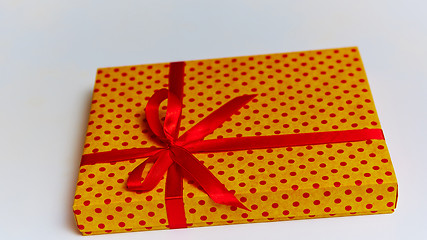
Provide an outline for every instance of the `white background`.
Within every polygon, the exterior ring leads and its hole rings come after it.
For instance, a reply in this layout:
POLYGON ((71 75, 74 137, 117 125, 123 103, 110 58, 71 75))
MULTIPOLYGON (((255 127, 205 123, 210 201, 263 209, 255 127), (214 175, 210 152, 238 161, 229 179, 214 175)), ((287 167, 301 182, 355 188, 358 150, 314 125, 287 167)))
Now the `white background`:
POLYGON ((10 0, 0 2, 0 239, 84 239, 77 231, 71 208, 86 127, 91 93, 97 68, 102 67, 292 51, 354 46, 360 49, 399 182, 399 197, 398 208, 394 214, 293 221, 130 233, 93 236, 89 239, 249 239, 427 239, 427 183, 426 179, 427 115, 427 26, 426 1, 282 1, 189 1, 185 0, 149 1, 26 1, 10 0))

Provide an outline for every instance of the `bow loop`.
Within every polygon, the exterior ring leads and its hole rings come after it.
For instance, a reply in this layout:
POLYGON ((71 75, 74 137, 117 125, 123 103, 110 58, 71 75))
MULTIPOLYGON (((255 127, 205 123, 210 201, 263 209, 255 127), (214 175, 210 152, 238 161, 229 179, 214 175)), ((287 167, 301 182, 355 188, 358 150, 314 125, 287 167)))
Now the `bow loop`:
POLYGON ((163 178, 164 175, 170 166, 173 162, 170 156, 168 151, 164 150, 150 157, 142 163, 135 168, 130 174, 127 182, 127 186, 129 190, 137 191, 141 191, 145 192, 153 190, 163 178), (143 171, 147 163, 154 163, 147 175, 145 179, 142 178, 143 171))
POLYGON ((170 92, 166 89, 157 90, 149 100, 146 107, 146 117, 148 124, 150 128, 157 137, 163 142, 169 145, 173 144, 178 137, 180 121, 182 109, 182 104, 178 97, 173 93, 170 92), (159 115, 159 109, 162 102, 168 98, 167 109, 164 124, 162 125, 159 115))
POLYGON ((181 102, 176 95, 170 92, 169 91, 168 98, 167 112, 166 114, 164 124, 164 132, 166 136, 167 139, 173 144, 177 138, 179 133, 180 120, 182 111, 182 104, 181 102))
POLYGON ((146 117, 149 127, 156 136, 163 142, 167 143, 168 139, 165 134, 159 115, 159 109, 162 102, 168 98, 168 90, 166 89, 160 89, 154 93, 147 103, 145 111, 146 111, 146 117))

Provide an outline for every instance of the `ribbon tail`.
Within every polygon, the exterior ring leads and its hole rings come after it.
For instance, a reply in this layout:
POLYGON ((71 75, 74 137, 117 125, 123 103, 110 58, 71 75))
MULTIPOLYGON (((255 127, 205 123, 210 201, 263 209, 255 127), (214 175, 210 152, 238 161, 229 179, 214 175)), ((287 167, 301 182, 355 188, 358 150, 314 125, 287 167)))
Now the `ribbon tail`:
POLYGON ((228 119, 257 95, 244 95, 235 98, 231 100, 213 112, 190 129, 183 134, 177 141, 176 144, 182 146, 189 143, 199 141, 205 137, 210 134, 228 119))
POLYGON ((187 226, 185 215, 185 212, 183 198, 183 179, 182 174, 177 164, 173 163, 168 170, 166 181, 165 196, 165 202, 167 215, 169 223, 169 228, 173 229, 180 228, 186 228, 187 226))
POLYGON ((179 147, 173 147, 170 149, 172 160, 177 164, 197 181, 203 188, 212 200, 216 203, 241 208, 249 211, 249 209, 245 206, 235 197, 233 193, 226 189, 224 185, 201 163, 189 152, 183 148, 179 147))

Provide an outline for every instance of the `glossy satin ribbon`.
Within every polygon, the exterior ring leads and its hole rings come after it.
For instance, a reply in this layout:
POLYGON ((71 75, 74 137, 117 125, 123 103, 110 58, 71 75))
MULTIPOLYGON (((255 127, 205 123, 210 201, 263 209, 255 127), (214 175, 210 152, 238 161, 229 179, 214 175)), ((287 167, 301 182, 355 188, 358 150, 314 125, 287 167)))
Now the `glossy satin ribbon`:
POLYGON ((169 225, 169 228, 187 228, 183 199, 183 176, 192 179, 199 184, 214 202, 249 210, 191 153, 231 151, 321 144, 360 141, 372 139, 385 139, 381 129, 365 129, 280 135, 244 137, 227 138, 208 140, 203 139, 210 134, 257 95, 245 95, 234 98, 213 112, 179 137, 179 131, 182 107, 185 62, 175 62, 170 64, 169 81, 169 89, 161 89, 156 91, 146 105, 146 119, 151 130, 164 145, 164 148, 135 148, 82 155, 81 165, 126 161, 134 159, 147 158, 131 172, 127 181, 128 190, 147 192, 155 188, 166 173, 165 202, 169 225), (164 124, 160 121, 159 112, 160 104, 168 98, 167 109, 164 124), (153 164, 146 177, 142 177, 143 170, 148 162, 153 164))

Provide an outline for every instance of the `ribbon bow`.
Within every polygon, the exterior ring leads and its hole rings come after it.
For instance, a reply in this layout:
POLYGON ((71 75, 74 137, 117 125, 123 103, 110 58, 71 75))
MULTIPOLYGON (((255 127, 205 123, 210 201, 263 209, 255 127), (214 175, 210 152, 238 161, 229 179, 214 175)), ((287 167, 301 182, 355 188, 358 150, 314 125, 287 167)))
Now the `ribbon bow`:
POLYGON ((213 112, 179 137, 179 131, 182 107, 185 62, 175 62, 170 64, 169 81, 169 89, 161 89, 155 92, 146 105, 146 119, 151 130, 165 146, 164 148, 138 148, 118 150, 83 155, 81 165, 115 162, 148 157, 145 161, 140 164, 130 173, 127 183, 128 190, 148 192, 155 188, 166 173, 165 203, 170 228, 182 228, 187 227, 183 199, 183 175, 192 178, 198 183, 214 202, 243 209, 249 210, 191 153, 201 152, 214 152, 283 147, 357 141, 362 141, 370 139, 384 139, 381 129, 364 129, 324 132, 246 137, 242 137, 202 140, 220 126, 241 108, 257 95, 245 95, 234 98, 213 112), (163 126, 159 117, 160 104, 168 98, 167 110, 163 126), (147 163, 154 163, 145 179, 141 176, 147 163))
MULTIPOLYGON (((190 176, 199 184, 214 202, 249 210, 229 191, 225 187, 211 172, 186 149, 186 146, 191 146, 192 143, 202 141, 206 136, 210 134, 248 102, 257 95, 244 95, 233 99, 212 113, 179 137, 178 138, 182 108, 182 84, 171 88, 169 88, 174 90, 161 89, 155 92, 148 102, 146 108, 146 119, 152 131, 167 147, 151 156, 132 171, 127 182, 128 189, 145 192, 150 191, 158 184, 166 172, 168 172, 166 186, 166 206, 169 213, 168 205, 176 206, 175 201, 182 201, 182 174, 190 176), (163 127, 159 118, 159 110, 161 102, 168 99, 167 110, 163 127), (146 163, 154 163, 145 179, 141 177, 146 163), (181 189, 180 194, 175 192, 181 189)), ((171 78, 183 78, 183 63, 171 63, 171 78)))

